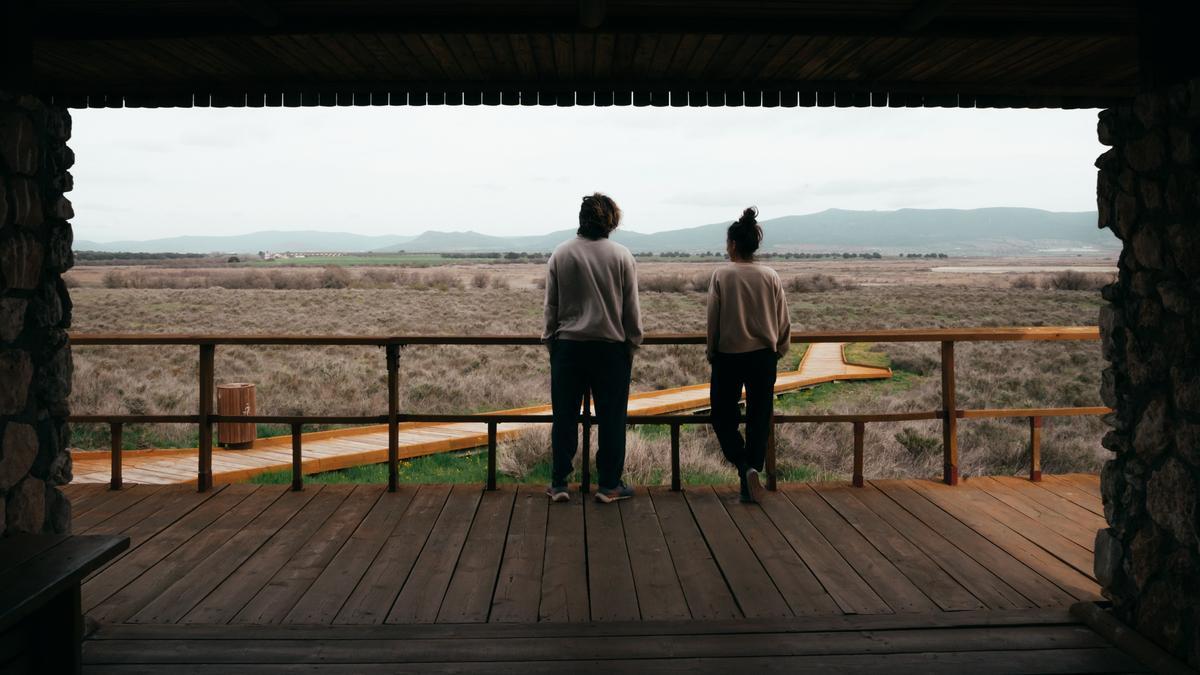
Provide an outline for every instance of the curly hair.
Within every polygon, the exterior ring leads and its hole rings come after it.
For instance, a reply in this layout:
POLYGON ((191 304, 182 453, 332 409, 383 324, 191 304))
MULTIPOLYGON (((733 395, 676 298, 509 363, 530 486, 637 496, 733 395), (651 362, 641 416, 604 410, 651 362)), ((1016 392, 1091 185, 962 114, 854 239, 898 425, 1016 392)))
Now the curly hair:
POLYGON ((579 215, 579 227, 577 231, 578 235, 594 240, 606 238, 618 227, 621 217, 621 210, 611 198, 601 193, 597 192, 583 197, 579 215))

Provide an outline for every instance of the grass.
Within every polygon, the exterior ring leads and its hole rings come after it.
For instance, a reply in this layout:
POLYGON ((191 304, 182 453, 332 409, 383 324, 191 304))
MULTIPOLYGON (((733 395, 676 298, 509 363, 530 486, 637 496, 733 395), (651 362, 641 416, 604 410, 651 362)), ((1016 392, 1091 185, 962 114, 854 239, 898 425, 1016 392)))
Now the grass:
POLYGON ((257 267, 291 267, 356 266, 394 266, 423 267, 480 263, 498 263, 497 259, 479 258, 445 258, 438 254, 395 254, 360 256, 351 255, 332 257, 315 257, 263 260, 254 258, 245 260, 241 265, 257 267))
MULTIPOLYGON (((102 288, 97 278, 72 290, 74 332, 225 332, 307 334, 533 334, 541 330, 540 265, 506 264, 444 268, 462 280, 444 287, 326 288, 307 290, 102 288), (511 287, 476 288, 469 280, 484 268, 513 282, 511 287)), ((788 294, 792 321, 797 330, 850 330, 876 328, 1094 324, 1102 301, 1096 292, 1012 288, 996 275, 937 276, 916 264, 855 262, 857 288, 788 294)), ((387 409, 383 350, 370 347, 220 347, 216 358, 217 380, 255 382, 262 414, 378 414, 387 409)), ((401 410, 436 413, 492 410, 543 404, 548 400, 548 362, 542 347, 443 347, 405 348, 401 358, 401 410)), ((1007 407, 1098 405, 1102 363, 1099 342, 963 343, 958 349, 958 397, 963 407, 1007 407)), ((197 355, 194 347, 76 347, 71 409, 78 414, 190 414, 197 408, 197 355)), ((893 382, 826 385, 781 398, 780 408, 839 413, 932 410, 940 406, 939 358, 936 343, 851 344, 846 351, 852 361, 894 368, 893 382)), ((1024 470, 1028 433, 1021 422, 965 420, 959 424, 963 474, 1013 474, 1024 470)), ((779 468, 822 476, 849 475, 850 425, 788 425, 779 431, 779 468)), ((867 424, 867 474, 871 477, 931 476, 940 473, 940 458, 913 452, 895 438, 907 426, 913 430, 905 439, 937 435, 936 423, 867 424)), ((1098 418, 1050 420, 1042 433, 1045 471, 1097 471, 1106 454, 1098 445, 1105 428, 1098 418)), ((632 390, 643 391, 706 382, 710 371, 701 346, 650 346, 635 358, 632 390)), ((704 326, 704 293, 645 292, 641 297, 644 324, 648 332, 700 332, 704 326)), ((649 427, 628 435, 633 482, 645 483, 662 477, 669 465, 665 429, 649 427)), ((709 476, 732 478, 709 431, 686 427, 682 435, 684 473, 699 483, 709 476)), ((196 431, 190 425, 126 425, 125 447, 195 447, 196 431)), ((506 449, 504 472, 518 481, 540 480, 547 444, 532 434, 526 447, 506 449)), ((837 264, 806 261, 780 265, 784 278, 826 270, 837 277, 850 274, 837 264)), ((107 449, 107 428, 75 426, 73 447, 107 449)), ((646 274, 680 273, 692 278, 712 265, 674 262, 638 266, 646 274)), ((804 349, 796 344, 780 369, 794 368, 804 349)))

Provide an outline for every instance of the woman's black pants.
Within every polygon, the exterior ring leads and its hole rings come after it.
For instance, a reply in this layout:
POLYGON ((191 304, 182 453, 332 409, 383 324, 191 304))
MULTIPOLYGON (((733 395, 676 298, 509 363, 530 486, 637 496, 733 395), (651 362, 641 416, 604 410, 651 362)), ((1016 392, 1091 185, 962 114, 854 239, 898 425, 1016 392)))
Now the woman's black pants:
POLYGON ((740 476, 749 468, 763 471, 773 411, 773 401, 777 359, 774 350, 764 349, 751 352, 731 354, 718 352, 713 359, 710 393, 712 425, 724 455, 738 470, 740 476), (746 430, 744 440, 738 429, 739 407, 743 386, 746 393, 746 430))
POLYGON ((585 390, 591 389, 598 430, 598 447, 596 453, 599 488, 614 488, 620 483, 625 461, 626 418, 631 372, 631 356, 625 343, 556 339, 550 345, 552 416, 552 485, 564 485, 573 469, 573 462, 578 446, 578 419, 585 390))

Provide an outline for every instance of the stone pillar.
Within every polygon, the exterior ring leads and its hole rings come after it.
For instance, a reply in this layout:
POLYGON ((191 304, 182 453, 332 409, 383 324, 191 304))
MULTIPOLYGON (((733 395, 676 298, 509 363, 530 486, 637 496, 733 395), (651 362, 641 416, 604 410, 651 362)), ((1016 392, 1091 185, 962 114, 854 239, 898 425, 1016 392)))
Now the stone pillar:
POLYGON ((1123 242, 1118 281, 1102 291, 1109 304, 1100 313, 1104 357, 1110 362, 1101 379, 1103 401, 1117 411, 1106 419, 1111 427, 1102 444, 1116 455, 1103 468, 1102 487, 1105 514, 1110 527, 1097 533, 1095 572, 1120 619, 1194 667, 1200 667, 1200 391, 1200 130, 1200 85, 1199 81, 1139 95, 1131 105, 1101 112, 1098 130, 1101 143, 1112 147, 1097 160, 1099 225, 1112 229, 1123 242))
POLYGON ((37 97, 0 92, 0 530, 4 532, 64 533, 70 530, 70 503, 56 487, 71 481, 71 462, 67 447, 69 433, 66 421, 73 366, 66 333, 71 318, 71 300, 61 276, 73 263, 70 202, 62 195, 73 187, 69 168, 75 159, 66 144, 71 132, 71 120, 67 110, 44 105, 37 97))

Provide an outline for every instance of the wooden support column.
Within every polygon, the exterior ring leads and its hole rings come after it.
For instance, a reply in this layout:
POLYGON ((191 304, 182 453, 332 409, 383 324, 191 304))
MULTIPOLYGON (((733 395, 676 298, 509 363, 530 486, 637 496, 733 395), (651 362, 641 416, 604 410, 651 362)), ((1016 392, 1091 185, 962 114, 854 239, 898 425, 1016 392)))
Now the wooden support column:
POLYGON ((388 492, 395 492, 398 488, 398 470, 399 450, 398 427, 399 401, 398 380, 399 352, 400 346, 396 344, 389 344, 385 346, 387 369, 388 404, 388 492))
POLYGON ((1042 478, 1040 442, 1043 423, 1043 418, 1039 416, 1034 416, 1029 418, 1030 428, 1030 439, 1031 457, 1030 480, 1036 482, 1041 481, 1042 478))
POLYGON ((303 491, 302 447, 302 424, 294 423, 291 426, 292 458, 292 491, 303 491))
POLYGON ((853 440, 854 444, 853 455, 853 468, 852 483, 854 487, 864 487, 863 471, 864 467, 864 447, 865 423, 860 421, 852 422, 853 426, 853 440))
POLYGON ((212 489, 212 423, 210 419, 212 414, 214 398, 214 370, 215 344, 200 344, 199 349, 199 426, 198 469, 197 484, 199 492, 206 492, 212 489))
POLYGON ((487 449, 487 490, 492 491, 497 490, 497 477, 496 473, 497 459, 497 422, 488 422, 487 427, 488 442, 487 449))
POLYGON ((959 480, 958 462, 957 415, 955 383, 955 342, 945 340, 941 345, 942 405, 944 468, 943 481, 948 485, 957 485, 959 480))
POLYGON ((671 490, 677 492, 681 490, 680 459, 680 427, 679 423, 671 423, 670 428, 671 460, 671 490))
POLYGON ((581 492, 585 495, 590 493, 590 486, 591 424, 591 393, 589 388, 584 392, 583 407, 582 442, 581 492))
POLYGON ((123 424, 120 422, 114 422, 110 424, 110 460, 111 464, 110 477, 110 490, 121 490, 123 485, 122 467, 123 424))

